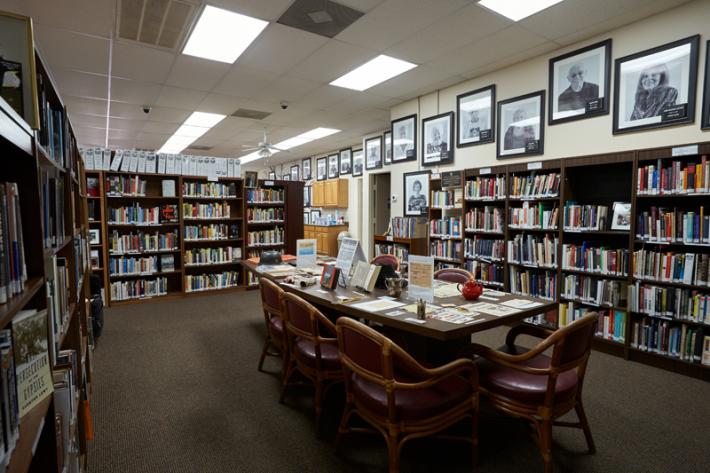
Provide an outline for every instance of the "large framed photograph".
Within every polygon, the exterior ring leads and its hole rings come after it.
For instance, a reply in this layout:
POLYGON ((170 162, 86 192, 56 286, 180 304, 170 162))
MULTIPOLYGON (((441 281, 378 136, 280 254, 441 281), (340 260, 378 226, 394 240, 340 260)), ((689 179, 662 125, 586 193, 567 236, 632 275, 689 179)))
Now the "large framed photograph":
POLYGON ((352 169, 352 176, 355 177, 362 176, 364 168, 364 156, 363 149, 352 150, 352 158, 353 162, 352 169))
POLYGON ((404 181, 404 212, 405 216, 423 215, 427 214, 429 206, 429 186, 430 170, 421 171, 405 173, 403 177, 404 181))
POLYGON ((351 174, 352 170, 352 148, 347 148, 339 151, 339 174, 344 175, 351 174))
POLYGON ((530 155, 544 154, 544 114, 545 90, 532 93, 498 102, 498 138, 497 155, 498 159, 530 155))
POLYGON ((384 150, 383 152, 384 156, 384 165, 388 165, 392 163, 392 136, 391 131, 387 131, 383 134, 384 150))
POLYGON ((326 180, 327 178, 327 157, 317 158, 317 180, 319 181, 326 180))
POLYGON ((392 158, 393 163, 416 160, 417 126, 417 114, 411 115, 391 121, 391 136, 393 137, 392 158))
POLYGON ((710 129, 710 39, 706 43, 705 73, 704 78, 703 101, 702 108, 701 129, 710 129))
POLYGON ((551 59, 549 63, 549 89, 548 119, 550 125, 602 115, 609 114, 609 97, 611 66, 611 46, 612 40, 608 39, 551 59))
POLYGON ((305 180, 309 180, 312 178, 311 171, 311 159, 310 157, 302 160, 302 179, 305 180))
POLYGON ((382 136, 376 136, 378 137, 370 138, 365 140, 366 164, 365 168, 368 170, 380 168, 382 167, 382 136))
POLYGON ((328 155, 328 178, 330 179, 338 177, 339 173, 339 154, 328 155))
POLYGON ((495 139, 494 127, 495 121, 495 107, 496 93, 495 85, 491 85, 486 87, 465 93, 457 96, 457 147, 464 147, 493 142, 495 139))
POLYGON ((33 28, 31 18, 6 12, 0 12, 0 95, 33 129, 39 129, 40 125, 37 86, 37 79, 33 28))
POLYGON ((699 35, 687 38, 621 58, 615 60, 615 94, 613 128, 613 134, 694 122, 699 35))
POLYGON ((453 162, 453 151, 452 147, 453 139, 453 112, 448 112, 424 119, 422 123, 422 166, 433 166, 453 162))
MULTIPOLYGON (((271 180, 276 180, 277 176, 275 171, 270 171, 268 174, 268 179, 271 180)), ((245 186, 246 188, 246 185, 245 186)))
POLYGON ((292 165, 290 168, 290 175, 291 181, 298 181, 299 179, 299 166, 297 163, 296 165, 292 165))

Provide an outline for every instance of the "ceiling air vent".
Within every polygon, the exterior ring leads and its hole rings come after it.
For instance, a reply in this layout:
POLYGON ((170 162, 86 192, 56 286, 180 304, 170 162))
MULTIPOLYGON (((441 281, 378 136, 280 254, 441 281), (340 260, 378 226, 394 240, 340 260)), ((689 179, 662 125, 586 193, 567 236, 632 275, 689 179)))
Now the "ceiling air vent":
POLYGON ((364 13, 329 0, 295 0, 285 13, 278 19, 278 23, 296 28, 330 38, 334 37, 361 17, 364 13))
POLYGON ((180 49, 198 11, 198 3, 194 0, 118 0, 117 36, 122 39, 176 51, 180 49))
POLYGON ((202 145, 191 145, 186 149, 189 149, 199 151, 208 151, 212 149, 213 147, 214 146, 202 145))
POLYGON ((271 113, 262 111, 246 109, 240 108, 230 115, 233 117, 245 118, 249 119, 262 120, 272 114, 271 113))

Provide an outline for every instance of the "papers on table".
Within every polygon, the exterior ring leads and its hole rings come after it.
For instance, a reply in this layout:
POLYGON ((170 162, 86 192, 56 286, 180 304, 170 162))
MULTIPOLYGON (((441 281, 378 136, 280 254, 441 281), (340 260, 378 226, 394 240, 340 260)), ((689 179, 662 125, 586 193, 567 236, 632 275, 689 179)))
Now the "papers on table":
POLYGON ((455 308, 446 308, 435 312, 428 316, 429 318, 455 324, 462 324, 474 322, 476 317, 480 313, 469 311, 462 306, 455 308))
POLYGON ((520 311, 520 310, 496 304, 482 302, 482 303, 471 304, 476 311, 482 312, 487 314, 496 316, 500 317, 514 314, 520 311))
POLYGON ((440 284, 434 287, 434 296, 440 298, 445 298, 457 296, 461 295, 457 288, 458 285, 454 283, 446 283, 444 284, 440 284))
POLYGON ((542 305, 542 303, 534 301, 531 301, 523 299, 513 299, 505 301, 500 304, 513 308, 522 309, 533 308, 542 305))
MULTIPOLYGON (((425 314, 428 315, 432 313, 437 310, 441 309, 441 307, 433 305, 427 303, 426 305, 425 314)), ((417 304, 411 304, 401 308, 405 311, 406 311, 410 313, 417 314, 417 304)))
POLYGON ((368 301, 350 305, 350 307, 362 310, 369 312, 377 312, 391 309, 403 306, 403 303, 395 300, 381 299, 374 299, 368 301))
POLYGON ((277 265, 259 265, 255 268, 258 272, 266 274, 271 276, 278 277, 290 275, 296 273, 296 268, 290 265, 286 264, 281 264, 277 265))

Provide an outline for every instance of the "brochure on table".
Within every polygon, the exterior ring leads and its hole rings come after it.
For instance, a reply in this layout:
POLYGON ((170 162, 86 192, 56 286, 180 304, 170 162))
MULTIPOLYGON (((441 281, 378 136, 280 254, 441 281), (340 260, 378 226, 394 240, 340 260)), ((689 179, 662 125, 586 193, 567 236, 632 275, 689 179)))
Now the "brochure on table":
POLYGON ((359 240, 347 237, 342 239, 336 261, 335 266, 341 270, 341 275, 340 284, 344 286, 348 284, 351 271, 355 266, 358 261, 362 261, 367 262, 365 255, 359 240))
POLYGON ((409 255, 408 260, 408 292, 410 297, 416 299, 423 299, 429 302, 433 302, 434 298, 433 282, 434 280, 434 258, 430 257, 414 255, 409 255))
POLYGON ((296 243, 296 266, 300 268, 316 267, 317 251, 317 240, 313 239, 299 239, 296 243))

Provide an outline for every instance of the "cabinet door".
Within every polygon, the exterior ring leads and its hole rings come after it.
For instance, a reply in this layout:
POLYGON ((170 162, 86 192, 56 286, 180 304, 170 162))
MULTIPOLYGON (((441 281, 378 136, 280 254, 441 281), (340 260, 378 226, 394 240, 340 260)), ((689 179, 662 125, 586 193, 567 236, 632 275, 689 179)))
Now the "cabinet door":
POLYGON ((331 207, 337 207, 338 202, 337 201, 337 192, 338 180, 330 180, 326 182, 325 195, 325 202, 326 206, 331 207))
POLYGON ((349 181, 346 179, 338 179, 337 183, 337 187, 335 192, 336 198, 336 203, 337 207, 347 209, 349 204, 349 190, 348 185, 349 181))
POLYGON ((315 182, 312 189, 313 193, 312 199, 314 207, 323 207, 325 202, 324 191, 324 182, 315 182))

